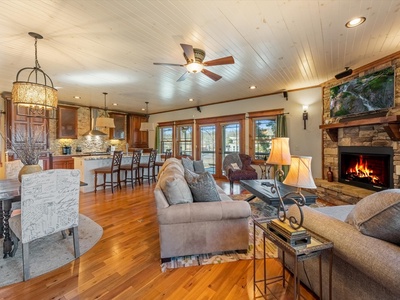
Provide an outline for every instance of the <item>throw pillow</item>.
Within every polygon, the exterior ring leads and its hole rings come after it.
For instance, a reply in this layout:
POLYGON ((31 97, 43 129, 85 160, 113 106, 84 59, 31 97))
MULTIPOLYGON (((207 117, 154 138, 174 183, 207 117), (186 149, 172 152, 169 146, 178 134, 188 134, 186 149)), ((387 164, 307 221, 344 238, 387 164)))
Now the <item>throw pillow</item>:
POLYGON ((184 168, 185 169, 189 170, 193 172, 196 170, 194 170, 193 161, 189 158, 182 157, 181 162, 182 160, 182 164, 184 168))
POLYGON ((359 201, 351 212, 350 212, 345 221, 346 222, 356 227, 363 234, 400 245, 400 189, 391 189, 375 193, 366 197, 359 201))
POLYGON ((192 194, 194 202, 210 202, 221 201, 216 185, 215 181, 210 173, 206 172, 198 174, 191 171, 187 169, 185 171, 185 178, 192 194))
POLYGON ((193 199, 192 194, 185 179, 182 175, 178 174, 165 174, 158 183, 166 198, 169 204, 172 205, 186 203, 192 203, 193 199))
POLYGON ((203 160, 199 160, 197 161, 193 161, 194 172, 195 171, 197 173, 202 173, 206 171, 204 165, 203 160))
POLYGON ((235 170, 240 170, 240 168, 237 163, 231 163, 232 168, 235 170))

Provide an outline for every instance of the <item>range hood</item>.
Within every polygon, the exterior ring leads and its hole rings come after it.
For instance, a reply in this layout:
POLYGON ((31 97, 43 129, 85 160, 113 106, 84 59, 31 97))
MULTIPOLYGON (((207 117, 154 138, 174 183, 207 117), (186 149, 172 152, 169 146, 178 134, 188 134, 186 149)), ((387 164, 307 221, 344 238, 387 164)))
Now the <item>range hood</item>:
POLYGON ((97 109, 91 108, 90 111, 91 125, 91 129, 83 135, 86 136, 106 136, 107 134, 101 131, 96 129, 97 110, 97 109))

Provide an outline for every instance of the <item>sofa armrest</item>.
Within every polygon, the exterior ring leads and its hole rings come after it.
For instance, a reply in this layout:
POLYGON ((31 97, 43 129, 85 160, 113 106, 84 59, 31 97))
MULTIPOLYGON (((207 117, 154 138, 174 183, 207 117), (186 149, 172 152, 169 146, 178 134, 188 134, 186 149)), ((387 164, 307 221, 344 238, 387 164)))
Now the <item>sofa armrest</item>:
MULTIPOLYGON (((393 291, 395 293, 400 295, 400 260, 400 247, 394 244, 368 236, 362 234, 354 227, 346 223, 324 214, 306 206, 303 206, 304 220, 303 226, 309 230, 318 234, 334 243, 333 253, 338 256, 349 264, 353 266, 377 282, 393 291)), ((298 218, 299 215, 297 207, 293 205, 288 212, 288 216, 294 215, 298 218)))
POLYGON ((172 205, 166 208, 158 209, 158 220, 160 225, 171 224, 201 222, 218 221, 232 219, 248 218, 251 214, 250 206, 248 202, 244 201, 218 201, 216 202, 200 202, 172 205))

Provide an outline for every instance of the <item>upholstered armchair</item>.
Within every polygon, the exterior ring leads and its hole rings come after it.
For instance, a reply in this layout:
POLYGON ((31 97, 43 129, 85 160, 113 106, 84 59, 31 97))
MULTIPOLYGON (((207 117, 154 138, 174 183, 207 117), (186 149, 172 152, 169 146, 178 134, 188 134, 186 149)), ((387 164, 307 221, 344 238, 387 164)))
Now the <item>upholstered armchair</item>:
POLYGON ((231 192, 233 189, 233 184, 235 181, 257 179, 257 173, 255 169, 251 165, 251 157, 246 154, 233 153, 228 155, 224 158, 223 165, 223 170, 226 176, 230 182, 230 186, 231 192))

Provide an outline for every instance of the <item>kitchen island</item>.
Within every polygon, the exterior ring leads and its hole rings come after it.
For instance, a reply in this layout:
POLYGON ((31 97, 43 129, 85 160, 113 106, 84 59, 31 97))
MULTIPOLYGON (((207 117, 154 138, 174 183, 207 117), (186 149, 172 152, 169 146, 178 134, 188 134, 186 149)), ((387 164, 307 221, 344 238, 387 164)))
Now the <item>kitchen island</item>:
MULTIPOLYGON (((95 174, 94 170, 98 168, 104 167, 111 166, 112 159, 113 155, 92 155, 90 156, 73 157, 74 161, 74 169, 79 169, 81 176, 81 181, 87 183, 87 186, 80 187, 83 193, 91 192, 95 190, 95 174)), ((121 165, 130 164, 132 160, 132 153, 128 153, 123 155, 121 165)), ((148 162, 149 156, 147 153, 143 153, 141 157, 141 163, 145 163, 148 162)), ((103 183, 103 177, 98 175, 98 184, 103 183)), ((161 157, 158 155, 157 160, 161 157)), ((120 178, 123 179, 123 174, 120 178)))

